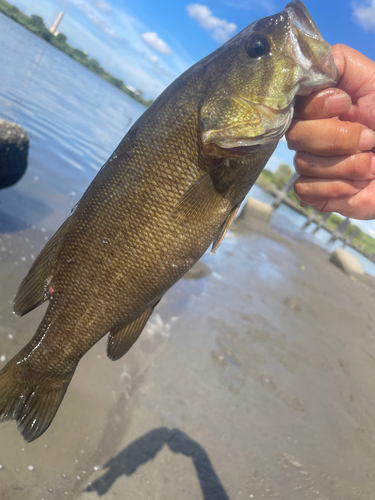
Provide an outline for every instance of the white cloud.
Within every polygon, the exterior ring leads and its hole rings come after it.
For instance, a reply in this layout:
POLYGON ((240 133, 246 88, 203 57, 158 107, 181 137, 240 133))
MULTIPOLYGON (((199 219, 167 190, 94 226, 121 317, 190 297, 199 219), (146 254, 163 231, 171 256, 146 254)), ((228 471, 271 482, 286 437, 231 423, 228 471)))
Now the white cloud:
POLYGON ((142 38, 145 43, 150 47, 158 51, 163 54, 167 55, 171 55, 172 51, 170 47, 160 38, 156 32, 146 32, 141 35, 142 38))
POLYGON ((96 9, 105 14, 110 14, 112 13, 112 9, 110 5, 103 0, 89 0, 89 1, 96 9))
POLYGON ((211 35, 217 42, 222 43, 228 40, 237 28, 236 24, 229 22, 226 20, 215 17, 212 12, 207 6, 200 4, 191 4, 186 7, 189 16, 193 19, 197 20, 200 26, 206 30, 211 31, 211 35))
POLYGON ((359 24, 366 30, 371 30, 369 29, 375 30, 375 0, 370 0, 363 4, 356 4, 358 3, 353 4, 354 17, 359 24))
POLYGON ((105 21, 98 16, 89 8, 85 5, 85 4, 81 3, 77 5, 78 9, 85 13, 87 18, 98 28, 103 32, 113 38, 118 38, 118 36, 115 30, 105 21))

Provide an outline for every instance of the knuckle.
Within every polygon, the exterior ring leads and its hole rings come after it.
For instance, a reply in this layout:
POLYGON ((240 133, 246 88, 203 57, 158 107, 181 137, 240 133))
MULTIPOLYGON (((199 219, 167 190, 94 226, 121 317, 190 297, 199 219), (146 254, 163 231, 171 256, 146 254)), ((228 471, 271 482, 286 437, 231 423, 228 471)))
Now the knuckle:
POLYGON ((300 136, 299 128, 299 120, 295 119, 294 119, 285 135, 285 136, 287 143, 288 148, 293 150, 297 150, 298 148, 300 136))
POLYGON ((328 193, 327 194, 329 199, 330 198, 336 198, 343 195, 343 184, 341 181, 335 180, 330 180, 332 181, 328 183, 327 188, 328 193))
POLYGON ((311 193, 311 187, 308 183, 303 181, 303 179, 297 179, 294 185, 294 190, 297 197, 304 200, 305 201, 311 201, 310 197, 311 193))
POLYGON ((366 177, 369 163, 370 165, 369 159, 371 156, 371 154, 358 154, 351 157, 349 162, 348 169, 348 174, 351 179, 361 179, 366 177))
POLYGON ((294 159, 294 163, 295 169, 298 174, 302 176, 311 177, 318 177, 321 164, 324 160, 313 155, 307 152, 300 151, 296 153, 294 159))
POLYGON ((361 178, 361 174, 362 168, 361 169, 362 162, 360 157, 359 159, 359 155, 353 155, 344 160, 345 164, 345 177, 349 179, 357 179, 361 178))
POLYGON ((296 144, 296 138, 294 133, 291 129, 286 135, 285 138, 286 136, 287 145, 288 149, 295 150, 297 149, 296 144))
POLYGON ((343 122, 335 119, 335 126, 333 134, 333 140, 329 144, 329 148, 333 151, 337 151, 348 152, 357 150, 357 146, 359 141, 359 136, 363 127, 357 123, 343 122))
POLYGON ((305 167, 304 154, 299 152, 295 154, 293 161, 296 172, 301 175, 305 169, 305 167))
POLYGON ((346 157, 338 163, 337 168, 341 170, 337 173, 341 173, 340 177, 350 180, 362 180, 367 179, 372 177, 370 170, 371 163, 372 153, 358 153, 346 157))
POLYGON ((339 196, 340 192, 341 183, 338 181, 335 180, 330 183, 330 197, 335 197, 339 196))

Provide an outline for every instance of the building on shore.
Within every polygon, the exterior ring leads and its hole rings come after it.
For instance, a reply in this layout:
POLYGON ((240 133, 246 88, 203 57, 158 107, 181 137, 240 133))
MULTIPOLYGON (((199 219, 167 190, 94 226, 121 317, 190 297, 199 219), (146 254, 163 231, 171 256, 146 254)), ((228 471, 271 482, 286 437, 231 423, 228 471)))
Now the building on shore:
POLYGON ((49 30, 53 35, 57 36, 58 32, 57 29, 64 15, 64 12, 60 12, 54 24, 53 25, 49 30))

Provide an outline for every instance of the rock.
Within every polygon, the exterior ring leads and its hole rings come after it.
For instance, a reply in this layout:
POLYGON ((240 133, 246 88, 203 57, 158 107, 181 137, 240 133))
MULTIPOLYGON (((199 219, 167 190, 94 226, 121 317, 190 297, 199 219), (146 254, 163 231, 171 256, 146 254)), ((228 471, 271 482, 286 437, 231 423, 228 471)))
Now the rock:
POLYGON ((28 157, 29 141, 27 134, 20 125, 2 120, 0 120, 0 189, 11 186, 20 180, 26 170, 28 157))
POLYGON ((331 254, 329 260, 341 269, 347 274, 354 277, 359 278, 365 276, 365 273, 360 263, 357 258, 348 252, 341 248, 338 248, 331 254))
POLYGON ((245 205, 239 217, 245 217, 250 216, 259 220, 263 222, 268 223, 270 219, 273 209, 270 205, 264 202, 258 200, 254 198, 249 197, 246 201, 245 205))

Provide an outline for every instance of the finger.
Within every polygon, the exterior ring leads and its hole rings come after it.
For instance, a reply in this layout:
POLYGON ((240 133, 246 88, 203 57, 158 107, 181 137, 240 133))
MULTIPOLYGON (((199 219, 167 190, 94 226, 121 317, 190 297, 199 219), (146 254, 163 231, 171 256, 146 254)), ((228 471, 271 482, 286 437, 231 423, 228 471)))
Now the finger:
POLYGON ((365 56, 359 52, 349 47, 342 44, 337 44, 332 47, 332 54, 341 77, 338 87, 343 90, 352 97, 353 103, 355 103, 362 97, 364 97, 375 91, 375 84, 373 76, 375 72, 375 62, 365 56))
POLYGON ((318 156, 303 152, 298 152, 294 158, 294 164, 297 173, 302 176, 320 178, 339 178, 349 180, 369 180, 375 178, 375 156, 371 153, 360 153, 352 155, 343 156, 325 157, 318 156))
POLYGON ((338 116, 348 112, 351 106, 351 97, 341 90, 334 88, 331 88, 315 93, 308 96, 302 96, 297 98, 294 113, 294 118, 306 119, 309 120, 327 118, 338 116))
POLYGON ((341 89, 351 96, 353 104, 350 109, 344 116, 345 120, 353 121, 362 123, 372 129, 375 129, 375 115, 373 111, 375 104, 375 62, 369 59, 362 54, 347 46, 339 44, 332 47, 332 53, 339 72, 342 76, 338 86, 341 89))
POLYGON ((292 120, 292 124, 286 134, 286 137, 289 149, 308 152, 320 156, 328 156, 349 155, 357 152, 368 151, 375 147, 375 132, 358 123, 346 122, 334 119, 314 120, 297 120, 292 120))
POLYGON ((347 198, 358 194, 362 189, 366 188, 371 181, 367 180, 358 180, 352 181, 340 179, 329 179, 305 177, 304 176, 297 179, 294 186, 294 190, 298 198, 305 204, 315 207, 316 204, 330 199, 334 199, 347 198))
MULTIPOLYGON (((365 187, 354 194, 347 197, 332 198, 322 199, 310 205, 316 210, 320 212, 337 212, 343 215, 343 216, 361 220, 370 220, 375 218, 375 180, 371 180, 365 187)), ((301 205, 306 206, 306 203, 301 203, 301 205)))

